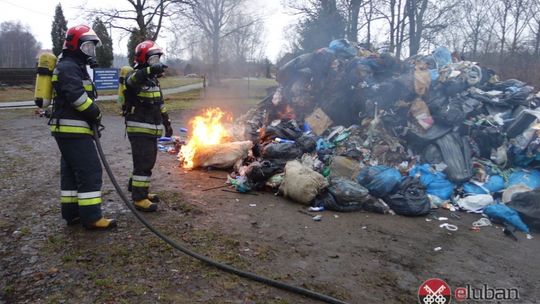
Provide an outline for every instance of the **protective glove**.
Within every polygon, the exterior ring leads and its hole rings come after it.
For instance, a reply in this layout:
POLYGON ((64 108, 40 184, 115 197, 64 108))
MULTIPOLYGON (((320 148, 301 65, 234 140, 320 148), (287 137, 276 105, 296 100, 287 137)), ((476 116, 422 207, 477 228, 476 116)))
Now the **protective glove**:
POLYGON ((173 130, 170 124, 169 125, 165 125, 165 137, 171 137, 173 134, 173 130))
POLYGON ((169 118, 168 113, 164 112, 166 113, 162 113, 162 118, 163 124, 165 128, 165 137, 171 137, 173 134, 173 130, 171 126, 171 122, 169 118))
POLYGON ((150 74, 155 75, 159 75, 163 74, 163 73, 168 66, 160 62, 158 63, 156 63, 150 66, 150 74))

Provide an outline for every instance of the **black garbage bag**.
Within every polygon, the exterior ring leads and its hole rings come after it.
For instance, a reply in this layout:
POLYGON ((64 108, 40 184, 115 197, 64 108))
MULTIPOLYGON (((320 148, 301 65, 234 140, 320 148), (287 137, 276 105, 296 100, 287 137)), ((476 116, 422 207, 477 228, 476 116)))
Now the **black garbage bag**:
POLYGON ((463 110, 463 102, 465 101, 458 97, 453 97, 448 99, 446 103, 441 104, 441 99, 436 99, 430 108, 433 109, 432 114, 435 121, 439 124, 445 124, 451 126, 460 126, 465 119, 465 114, 463 110))
POLYGON ((256 161, 249 165, 246 170, 246 176, 249 181, 258 189, 264 187, 264 183, 271 177, 276 173, 283 172, 285 164, 284 162, 275 162, 268 160, 264 160, 260 162, 256 161))
POLYGON ((408 216, 418 216, 428 214, 431 208, 431 204, 425 190, 425 188, 420 182, 418 178, 409 176, 402 179, 402 180, 396 188, 396 191, 392 194, 385 197, 383 199, 396 214, 408 216))
POLYGON ((316 150, 317 142, 315 136, 313 135, 304 134, 296 140, 297 145, 301 148, 304 153, 310 153, 316 150))
POLYGON ((492 153, 492 149, 496 149, 504 143, 505 137, 503 133, 499 128, 492 126, 488 127, 482 128, 476 128, 472 129, 470 133, 472 138, 476 143, 479 149, 480 155, 482 158, 489 159, 492 153))
POLYGON ((263 159, 277 159, 290 160, 295 159, 302 156, 303 152, 301 148, 295 143, 287 143, 289 142, 281 143, 277 143, 273 142, 268 144, 263 148, 262 155, 263 159))
POLYGON ((448 166, 445 171, 449 180, 459 184, 460 183, 467 181, 472 177, 471 154, 470 146, 466 138, 461 138, 456 132, 451 132, 436 140, 436 143, 439 148, 445 164, 448 166))
POLYGON ((344 204, 351 202, 361 202, 369 195, 369 191, 365 188, 359 184, 347 178, 341 177, 331 178, 330 185, 327 191, 331 192, 339 203, 344 204))
POLYGON ((505 91, 506 90, 510 87, 515 87, 520 88, 526 85, 525 83, 519 80, 515 79, 508 79, 503 81, 492 84, 491 83, 490 89, 493 90, 505 91))
POLYGON ((531 231, 539 233, 540 231, 540 189, 527 192, 519 193, 513 195, 511 201, 506 204, 508 206, 512 208, 518 212, 520 216, 524 223, 528 226, 531 231))
POLYGON ((291 120, 286 121, 281 121, 278 125, 274 126, 270 125, 263 129, 260 135, 262 143, 273 140, 274 138, 278 138, 291 140, 295 140, 300 137, 303 133, 303 131, 299 129, 297 125, 291 120))
POLYGON ((505 92, 505 95, 502 101, 510 105, 527 105, 527 99, 530 94, 533 93, 534 88, 530 86, 523 86, 518 89, 510 90, 505 92))
POLYGON ((443 89, 444 93, 448 96, 454 96, 466 90, 469 86, 466 80, 459 78, 452 78, 454 79, 450 79, 443 83, 443 89))
POLYGON ((341 212, 348 212, 359 211, 363 209, 363 203, 371 199, 369 195, 368 190, 351 180, 344 178, 335 178, 330 181, 330 185, 328 191, 318 196, 315 200, 314 205, 318 207, 323 207, 326 209, 341 212))

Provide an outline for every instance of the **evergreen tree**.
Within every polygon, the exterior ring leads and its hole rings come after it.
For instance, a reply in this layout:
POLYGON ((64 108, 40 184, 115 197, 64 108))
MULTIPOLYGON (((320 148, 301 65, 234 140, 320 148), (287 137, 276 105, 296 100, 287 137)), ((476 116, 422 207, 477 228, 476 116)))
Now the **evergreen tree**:
POLYGON ((131 34, 129 38, 127 46, 128 50, 128 58, 129 64, 133 66, 134 65, 135 51, 136 46, 140 43, 146 40, 151 39, 150 37, 152 37, 155 31, 154 26, 150 25, 149 25, 147 29, 147 31, 146 35, 142 34, 140 30, 136 28, 132 28, 131 34))
POLYGON ((102 45, 101 47, 96 48, 96 54, 97 60, 99 67, 111 67, 114 58, 113 55, 113 51, 112 40, 110 36, 104 23, 98 18, 96 18, 92 26, 93 30, 94 30, 101 41, 102 45))
POLYGON ((51 33, 53 49, 53 53, 57 56, 62 52, 63 45, 65 37, 67 30, 67 22, 63 14, 62 8, 60 3, 56 6, 54 19, 52 25, 51 33))

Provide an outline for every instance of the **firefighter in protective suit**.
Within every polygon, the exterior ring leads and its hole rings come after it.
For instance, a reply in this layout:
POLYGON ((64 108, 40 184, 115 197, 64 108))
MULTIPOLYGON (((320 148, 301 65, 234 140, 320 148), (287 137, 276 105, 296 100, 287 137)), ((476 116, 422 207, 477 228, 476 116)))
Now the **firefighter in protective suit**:
POLYGON ((135 47, 135 63, 134 70, 127 74, 126 79, 125 102, 123 108, 126 124, 126 130, 131 145, 133 161, 133 171, 129 183, 128 188, 132 193, 135 208, 141 211, 151 212, 157 210, 157 203, 159 199, 156 194, 149 194, 150 179, 157 155, 157 139, 163 135, 163 129, 165 129, 165 136, 170 137, 173 133, 163 98, 158 78, 162 76, 167 66, 160 62, 160 58, 163 54, 162 50, 154 41, 146 40, 135 47))
POLYGON ((53 113, 49 122, 51 132, 57 142, 61 155, 61 208, 62 216, 70 226, 81 222, 86 229, 106 229, 116 227, 116 221, 112 219, 107 219, 102 216, 101 205, 102 169, 93 138, 94 133, 92 127, 101 123, 101 112, 95 101, 97 94, 93 83, 87 71, 86 64, 96 68, 95 50, 100 44, 100 40, 94 31, 86 25, 80 25, 67 30, 62 53, 54 70, 52 78, 54 93, 53 113))

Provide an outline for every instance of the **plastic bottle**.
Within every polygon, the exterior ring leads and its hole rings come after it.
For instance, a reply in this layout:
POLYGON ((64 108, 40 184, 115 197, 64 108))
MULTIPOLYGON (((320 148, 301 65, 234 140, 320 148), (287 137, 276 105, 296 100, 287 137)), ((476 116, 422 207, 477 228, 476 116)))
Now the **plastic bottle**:
POLYGON ((275 142, 280 143, 295 143, 295 141, 293 140, 281 139, 283 138, 276 137, 274 140, 275 142))

